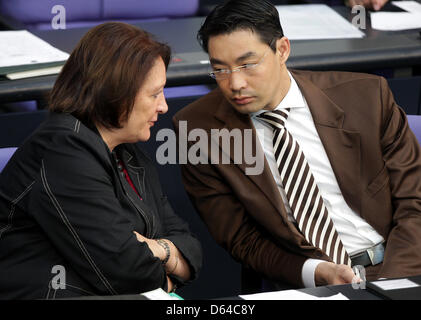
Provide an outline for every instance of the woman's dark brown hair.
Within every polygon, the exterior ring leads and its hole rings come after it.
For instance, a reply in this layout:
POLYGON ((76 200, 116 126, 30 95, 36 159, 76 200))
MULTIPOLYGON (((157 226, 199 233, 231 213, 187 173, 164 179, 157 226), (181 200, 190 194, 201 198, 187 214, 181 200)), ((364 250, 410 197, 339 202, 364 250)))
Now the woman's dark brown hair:
POLYGON ((57 79, 50 95, 49 106, 50 111, 62 113, 70 113, 88 126, 100 125, 108 129, 121 128, 121 123, 127 120, 129 115, 132 110, 137 93, 157 58, 161 57, 168 68, 171 52, 167 45, 155 41, 150 34, 134 26, 117 22, 108 22, 95 27, 89 31, 80 41, 68 59, 57 79))

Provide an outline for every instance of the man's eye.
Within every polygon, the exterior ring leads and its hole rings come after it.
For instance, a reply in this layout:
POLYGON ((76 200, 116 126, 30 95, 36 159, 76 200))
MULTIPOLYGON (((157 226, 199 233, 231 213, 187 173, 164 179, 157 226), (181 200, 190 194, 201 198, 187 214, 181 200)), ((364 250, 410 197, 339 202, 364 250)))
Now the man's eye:
POLYGON ((248 64, 243 64, 242 67, 247 69, 248 68, 252 68, 257 64, 255 63, 246 63, 248 64))

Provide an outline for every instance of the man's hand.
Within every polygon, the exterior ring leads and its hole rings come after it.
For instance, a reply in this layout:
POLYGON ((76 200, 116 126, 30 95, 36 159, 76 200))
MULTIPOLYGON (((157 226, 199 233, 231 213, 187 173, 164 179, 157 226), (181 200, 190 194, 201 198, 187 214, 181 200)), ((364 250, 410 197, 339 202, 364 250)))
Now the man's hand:
POLYGON ((361 5, 368 9, 371 9, 377 11, 381 9, 388 1, 389 0, 346 0, 345 2, 347 6, 352 7, 356 5, 361 5))
MULTIPOLYGON (((315 274, 315 282, 317 286, 322 285, 330 285, 351 284, 355 276, 354 272, 349 266, 342 264, 339 265, 331 262, 322 262, 316 267, 315 274)), ((361 281, 358 277, 356 280, 357 282, 361 281)))

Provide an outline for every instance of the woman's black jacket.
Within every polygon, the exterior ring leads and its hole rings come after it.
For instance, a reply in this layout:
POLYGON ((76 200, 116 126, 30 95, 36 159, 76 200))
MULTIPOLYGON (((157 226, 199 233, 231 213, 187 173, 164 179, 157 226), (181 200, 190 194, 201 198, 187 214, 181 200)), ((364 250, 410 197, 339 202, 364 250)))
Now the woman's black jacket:
MULTIPOLYGON (((92 130, 71 115, 51 113, 47 120, 16 152, 0 175, 0 299, 31 299, 54 298, 85 295, 102 295, 135 294, 161 287, 166 289, 167 284, 165 271, 159 259, 154 257, 146 244, 136 240, 133 230, 149 238, 166 238, 172 241, 189 263, 193 278, 197 277, 202 261, 201 245, 190 232, 186 223, 174 213, 160 187, 159 178, 153 163, 136 145, 123 144, 110 151, 96 130, 92 130), (116 163, 118 157, 123 162, 140 196, 130 186, 116 163)), ((176 283, 182 284, 181 279, 173 278, 176 283)))

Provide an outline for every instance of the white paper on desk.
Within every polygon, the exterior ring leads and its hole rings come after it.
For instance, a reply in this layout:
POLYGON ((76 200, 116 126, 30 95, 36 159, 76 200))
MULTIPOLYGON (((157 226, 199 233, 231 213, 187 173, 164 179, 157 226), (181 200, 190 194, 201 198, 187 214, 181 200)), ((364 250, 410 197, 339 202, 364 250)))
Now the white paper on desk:
POLYGON ((391 3, 395 6, 396 6, 408 12, 417 13, 421 13, 421 3, 419 3, 415 1, 392 1, 391 3))
POLYGON ((10 73, 6 75, 7 78, 11 80, 23 79, 26 78, 42 76, 47 75, 52 75, 60 73, 63 67, 64 66, 59 66, 55 67, 45 68, 34 70, 26 71, 10 73))
POLYGON ((375 29, 385 31, 396 31, 403 30, 416 29, 421 28, 421 13, 399 12, 372 12, 370 15, 372 28, 375 29))
POLYGON ((405 278, 405 279, 388 280, 380 281, 375 281, 371 283, 383 290, 390 290, 403 289, 408 288, 419 287, 420 285, 410 280, 405 278))
POLYGON ((331 8, 323 4, 309 4, 305 5, 282 5, 276 6, 279 14, 281 23, 285 36, 292 40, 326 39, 355 38, 360 38, 364 37, 364 33, 331 8))
POLYGON ((161 288, 157 288, 157 289, 151 291, 145 292, 141 294, 151 300, 179 300, 179 299, 170 295, 161 288))
POLYGON ((283 290, 281 291, 277 291, 260 293, 254 294, 244 295, 240 295, 239 297, 246 300, 349 300, 347 297, 340 293, 331 296, 325 297, 319 297, 304 293, 300 291, 294 290, 283 290))
POLYGON ((25 30, 20 30, 18 31, 0 31, 0 67, 5 67, 22 65, 53 62, 60 61, 65 61, 70 55, 52 46, 48 43, 25 30))

